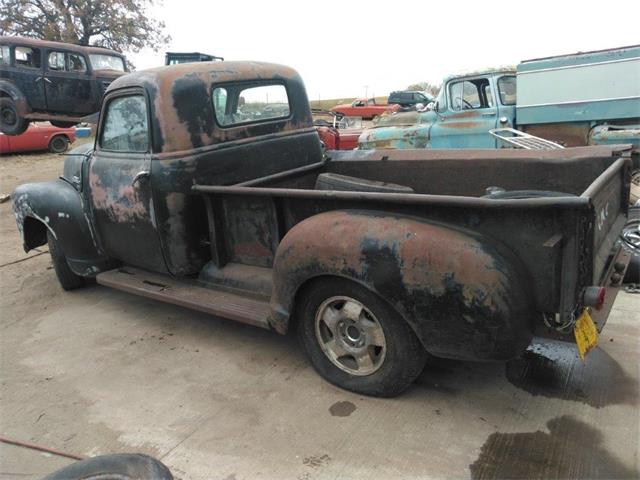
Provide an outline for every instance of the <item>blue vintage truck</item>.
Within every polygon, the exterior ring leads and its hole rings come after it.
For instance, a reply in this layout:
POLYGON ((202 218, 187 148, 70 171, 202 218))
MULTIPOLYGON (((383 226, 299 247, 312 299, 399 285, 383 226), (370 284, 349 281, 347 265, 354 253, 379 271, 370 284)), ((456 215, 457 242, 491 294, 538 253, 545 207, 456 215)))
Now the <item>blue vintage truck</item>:
POLYGON ((490 132, 498 129, 511 128, 566 146, 579 146, 596 144, 633 143, 636 151, 640 151, 640 45, 613 49, 527 60, 514 67, 495 69, 448 77, 444 82, 438 97, 425 111, 392 114, 381 118, 374 127, 364 131, 359 139, 359 149, 464 148, 499 148, 507 145, 490 132))

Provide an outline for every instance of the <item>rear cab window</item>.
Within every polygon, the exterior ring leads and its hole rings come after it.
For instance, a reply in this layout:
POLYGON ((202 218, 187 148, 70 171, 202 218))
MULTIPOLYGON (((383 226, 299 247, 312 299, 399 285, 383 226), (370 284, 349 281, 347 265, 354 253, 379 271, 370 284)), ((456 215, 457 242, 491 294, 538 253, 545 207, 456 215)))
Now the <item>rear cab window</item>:
POLYGON ((149 151, 149 140, 148 121, 146 101, 142 94, 133 94, 114 98, 108 101, 99 142, 101 149, 115 152, 142 153, 149 151))
POLYGON ((223 127, 288 118, 291 112, 289 100, 285 86, 278 84, 265 85, 244 86, 238 85, 213 88, 212 101, 217 123, 223 127))
POLYGON ((498 89, 500 98, 502 105, 516 105, 516 76, 511 75, 509 76, 504 76, 499 78, 497 84, 498 89))

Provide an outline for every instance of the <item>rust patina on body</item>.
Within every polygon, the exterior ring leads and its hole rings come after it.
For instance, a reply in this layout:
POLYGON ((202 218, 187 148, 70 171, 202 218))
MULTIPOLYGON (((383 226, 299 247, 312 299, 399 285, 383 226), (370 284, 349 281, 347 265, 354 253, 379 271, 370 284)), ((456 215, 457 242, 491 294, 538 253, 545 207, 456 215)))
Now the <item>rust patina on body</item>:
POLYGON ((534 333, 567 338, 567 327, 585 307, 585 288, 602 285, 615 291, 619 265, 626 267, 616 240, 626 219, 630 169, 629 150, 623 145, 542 152, 423 150, 323 152, 301 78, 289 67, 259 62, 203 62, 147 70, 120 77, 111 84, 103 101, 96 144, 73 152, 65 160, 63 176, 56 181, 19 186, 14 195, 14 209, 27 251, 54 239, 73 275, 97 278, 103 284, 285 333, 298 318, 299 301, 322 281, 350 281, 390 307, 430 353, 451 358, 506 359, 523 351, 534 333), (287 94, 269 106, 263 94, 250 97, 254 88, 274 88, 287 94), (515 196, 499 199, 487 197, 488 187, 497 187, 515 196))
POLYGON ((274 264, 275 283, 271 301, 274 327, 285 330, 299 288, 312 279, 324 276, 333 276, 354 279, 382 296, 412 325, 430 353, 450 355, 454 351, 459 358, 510 358, 530 342, 534 322, 523 287, 523 280, 512 260, 508 261, 490 244, 472 232, 460 230, 454 226, 433 223, 410 217, 387 215, 369 211, 338 211, 324 213, 307 219, 290 230, 281 243, 274 264), (431 316, 430 322, 424 322, 425 316, 431 316))

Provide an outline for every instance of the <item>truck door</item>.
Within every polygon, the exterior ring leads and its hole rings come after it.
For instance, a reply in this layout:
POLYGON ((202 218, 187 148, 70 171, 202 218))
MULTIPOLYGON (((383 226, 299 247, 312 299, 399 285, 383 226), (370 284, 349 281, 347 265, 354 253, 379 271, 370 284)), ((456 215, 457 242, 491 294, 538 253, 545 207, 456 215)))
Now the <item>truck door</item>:
POLYGON ((497 127, 498 118, 498 109, 490 79, 486 77, 451 80, 446 86, 446 95, 441 97, 447 100, 447 105, 438 105, 438 118, 430 131, 430 147, 435 148, 496 148, 496 140, 488 131, 497 127))
POLYGON ((87 66, 87 62, 83 55, 75 52, 49 51, 46 64, 45 81, 46 101, 48 110, 64 112, 73 115, 91 114, 98 110, 92 91, 92 81, 87 66))
POLYGON ((157 272, 167 272, 155 223, 151 183, 151 156, 147 98, 139 88, 115 92, 107 97, 100 123, 96 149, 89 166, 89 196, 96 230, 102 247, 108 255, 127 264, 157 272))

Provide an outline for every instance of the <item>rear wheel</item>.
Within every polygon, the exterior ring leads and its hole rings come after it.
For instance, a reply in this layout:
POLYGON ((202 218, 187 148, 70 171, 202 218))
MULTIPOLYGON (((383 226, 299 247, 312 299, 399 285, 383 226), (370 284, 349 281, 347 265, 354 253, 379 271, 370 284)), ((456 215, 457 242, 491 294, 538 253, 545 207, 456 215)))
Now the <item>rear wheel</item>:
POLYGON ((313 283, 303 292, 298 309, 299 332, 300 340, 316 371, 328 381, 342 388, 365 395, 388 397, 397 395, 409 387, 421 372, 427 357, 427 353, 411 328, 394 310, 375 294, 356 283, 338 278, 326 278, 313 283))
POLYGON ((68 149, 69 143, 68 139, 63 135, 56 135, 50 139, 48 147, 49 151, 53 153, 63 153, 68 149))
POLYGON ((47 236, 49 250, 57 277, 62 288, 67 291, 77 289, 84 286, 86 282, 85 278, 74 273, 69 266, 57 239, 53 235, 49 230, 47 236))
POLYGON ((29 121, 21 117, 19 114, 13 99, 6 97, 2 97, 0 100, 0 131, 5 134, 10 135, 19 135, 25 131, 26 131, 29 125, 29 121))

